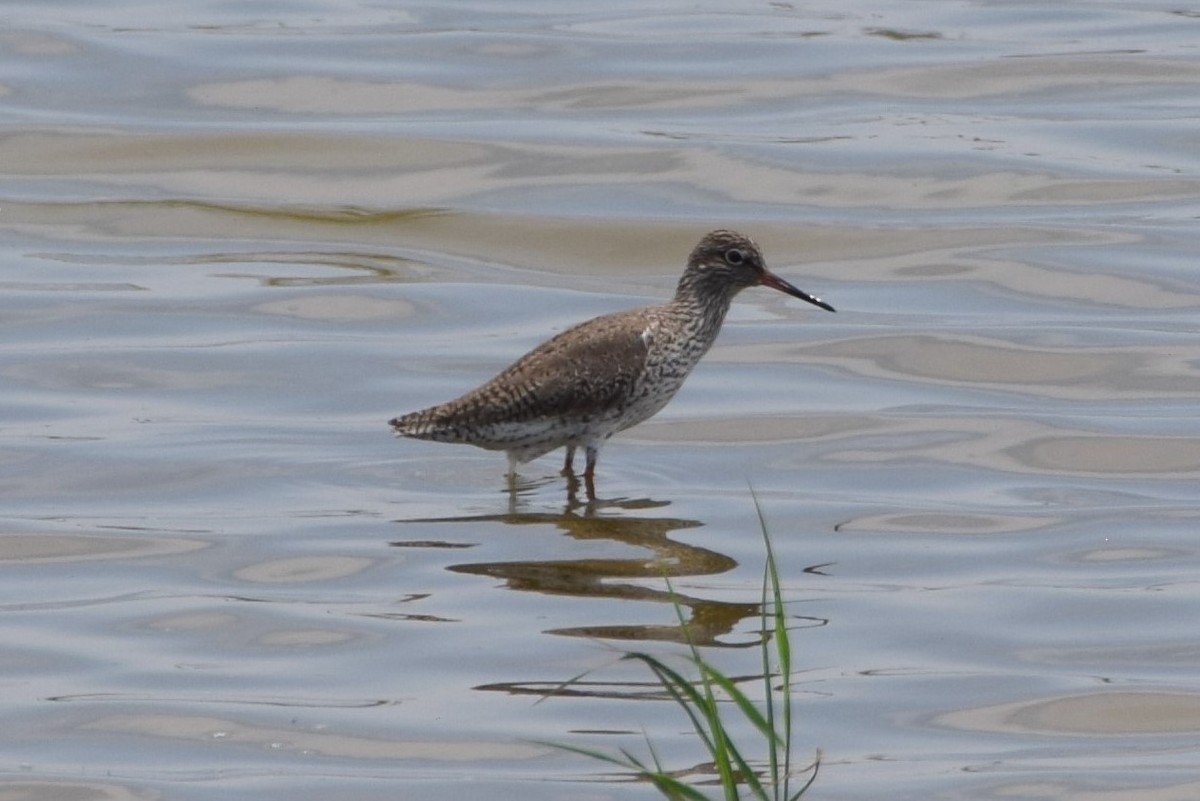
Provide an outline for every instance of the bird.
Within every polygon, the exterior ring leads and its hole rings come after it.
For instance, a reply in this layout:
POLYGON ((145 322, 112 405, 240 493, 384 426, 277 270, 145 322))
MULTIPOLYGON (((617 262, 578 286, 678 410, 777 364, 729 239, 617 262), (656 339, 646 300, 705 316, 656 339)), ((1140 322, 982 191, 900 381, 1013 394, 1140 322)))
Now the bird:
POLYGON ((388 422, 396 436, 440 442, 466 444, 507 453, 510 487, 515 480, 517 466, 565 446, 563 474, 574 480, 573 464, 576 449, 583 448, 586 458, 584 477, 588 498, 595 498, 595 471, 600 450, 611 436, 651 418, 669 402, 716 339, 734 297, 745 288, 758 285, 774 289, 834 313, 834 307, 768 271, 760 249, 748 236, 721 228, 705 235, 691 252, 673 298, 665 303, 602 315, 569 328, 542 343, 488 381, 454 400, 393 418, 388 422))

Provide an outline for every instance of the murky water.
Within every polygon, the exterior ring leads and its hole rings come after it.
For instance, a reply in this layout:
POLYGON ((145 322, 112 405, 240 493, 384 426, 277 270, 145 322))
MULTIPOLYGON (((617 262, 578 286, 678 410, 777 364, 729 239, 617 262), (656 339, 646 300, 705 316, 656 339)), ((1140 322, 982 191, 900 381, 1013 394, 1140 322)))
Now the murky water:
POLYGON ((23 799, 626 799, 655 797, 649 787, 536 741, 642 750, 646 732, 670 767, 701 766, 699 744, 636 666, 613 661, 623 647, 677 654, 679 636, 661 572, 669 571, 707 656, 730 673, 753 680, 762 551, 751 486, 771 528, 793 614, 800 760, 824 749, 814 799, 1182 799, 1200 796, 1200 548, 1200 323, 1198 115, 1200 12, 1160 3, 929 2, 622 4, 590 8, 539 2, 445 5, 9 2, 0 34, 0 387, 0 662, 3 672, 0 796, 23 799), (385 420, 469 389, 546 336, 588 316, 667 297, 697 236, 718 225, 754 235, 777 272, 837 306, 834 316, 763 290, 740 296, 717 346, 662 415, 612 441, 602 458, 597 504, 569 498, 555 455, 526 466, 517 493, 507 492, 502 455, 390 438, 385 420), (544 691, 591 669, 578 693, 534 704, 544 691))

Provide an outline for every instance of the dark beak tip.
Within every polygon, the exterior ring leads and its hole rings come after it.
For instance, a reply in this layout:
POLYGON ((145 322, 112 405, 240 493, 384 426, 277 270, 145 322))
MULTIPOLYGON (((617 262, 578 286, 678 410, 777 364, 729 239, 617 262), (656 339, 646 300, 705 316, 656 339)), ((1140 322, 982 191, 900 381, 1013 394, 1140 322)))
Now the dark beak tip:
POLYGON ((772 273, 764 271, 760 279, 760 283, 765 286, 780 291, 831 312, 837 311, 831 305, 814 296, 799 289, 785 280, 772 273))

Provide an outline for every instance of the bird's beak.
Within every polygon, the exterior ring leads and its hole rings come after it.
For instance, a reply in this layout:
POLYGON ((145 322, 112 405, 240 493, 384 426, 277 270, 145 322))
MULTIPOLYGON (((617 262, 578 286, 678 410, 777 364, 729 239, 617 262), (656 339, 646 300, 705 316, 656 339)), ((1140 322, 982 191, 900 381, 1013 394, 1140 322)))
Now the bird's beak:
POLYGON ((769 271, 763 270, 760 280, 762 285, 788 294, 831 312, 837 311, 832 306, 818 298, 801 290, 769 271))

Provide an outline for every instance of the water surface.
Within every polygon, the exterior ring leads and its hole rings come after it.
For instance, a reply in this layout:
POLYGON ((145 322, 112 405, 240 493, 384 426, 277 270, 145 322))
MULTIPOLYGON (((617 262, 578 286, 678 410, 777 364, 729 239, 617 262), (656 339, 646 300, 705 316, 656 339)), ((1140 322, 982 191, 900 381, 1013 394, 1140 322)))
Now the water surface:
POLYGON ((799 760, 824 750, 815 799, 1183 799, 1200 787, 1200 657, 1196 628, 1200 455, 1195 224, 1200 212, 1200 163, 1195 146, 1198 15, 1161 3, 1025 3, 617 4, 594 9, 521 1, 389 7, 350 5, 9 3, 0 40, 0 383, 5 393, 0 435, 0 657, 5 683, 0 793, 27 799, 254 799, 653 798, 651 788, 537 741, 640 750, 648 734, 669 766, 705 773, 698 741, 621 649, 676 655, 681 637, 662 576, 671 574, 693 634, 716 665, 754 685, 762 549, 752 486, 781 559, 795 646, 799 760), (712 227, 737 227, 760 241, 774 270, 839 308, 832 316, 763 290, 740 296, 718 344, 664 413, 609 443, 593 505, 569 495, 555 455, 526 466, 517 492, 507 492, 501 455, 390 438, 384 420, 465 391, 541 340, 583 318, 668 297, 694 241, 712 227), (535 705, 543 693, 588 670, 575 692, 535 705))

